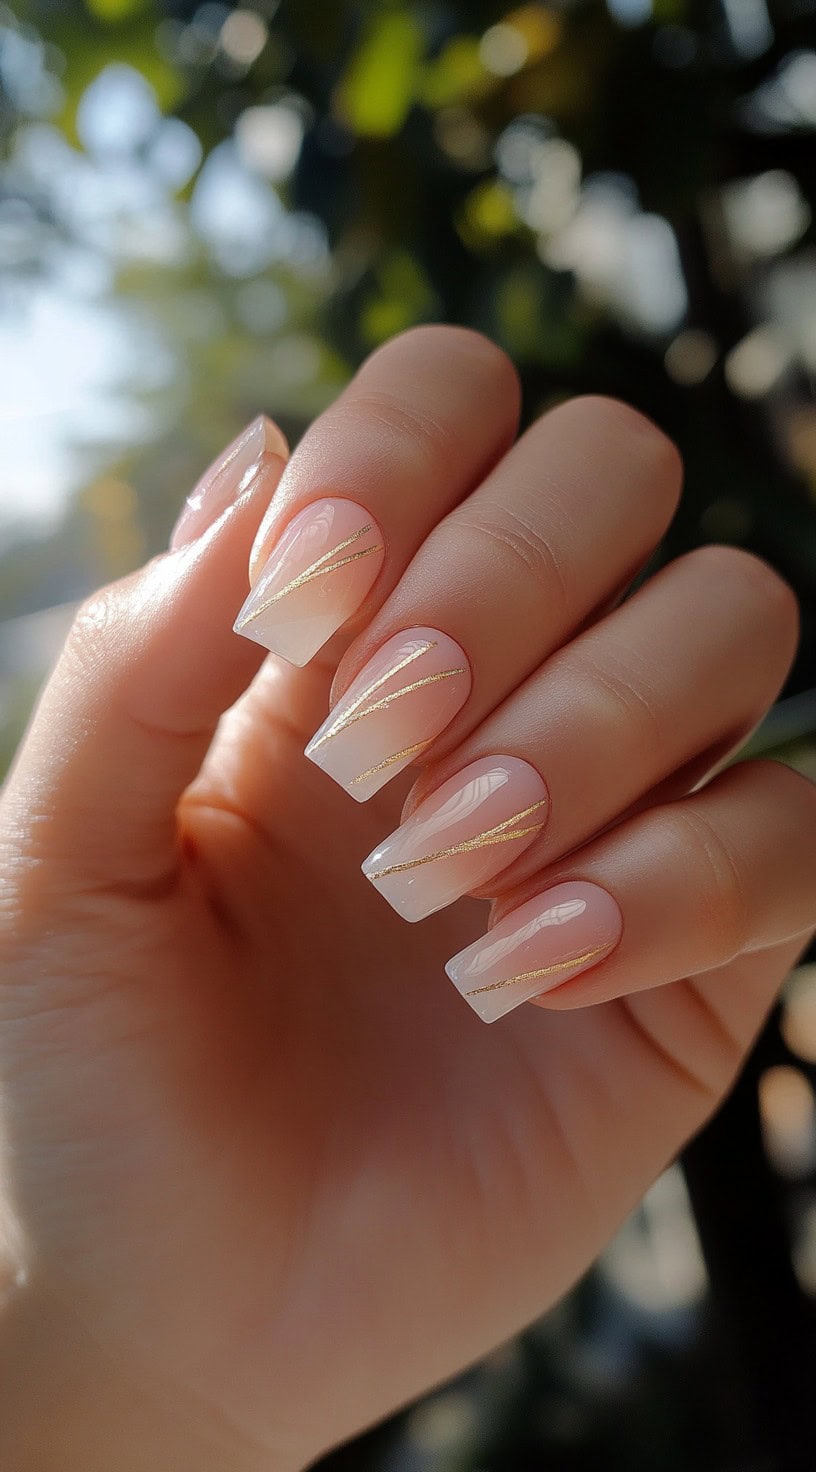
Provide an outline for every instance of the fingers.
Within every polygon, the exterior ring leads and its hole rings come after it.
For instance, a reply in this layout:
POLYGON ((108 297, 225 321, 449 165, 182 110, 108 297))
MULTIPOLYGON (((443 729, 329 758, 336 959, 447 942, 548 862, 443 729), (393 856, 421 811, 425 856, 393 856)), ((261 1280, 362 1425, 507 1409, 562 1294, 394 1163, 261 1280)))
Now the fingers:
POLYGON ((653 1068, 687 1095, 690 1090, 716 1103, 736 1074, 763 1023, 782 984, 807 945, 809 937, 798 937, 760 952, 746 953, 725 965, 667 986, 643 990, 620 999, 621 1021, 633 1033, 632 1042, 639 1051, 649 1050, 653 1068))
POLYGON ((344 394, 310 429, 295 453, 256 539, 250 563, 252 590, 237 620, 236 630, 301 667, 349 620, 369 618, 394 587, 408 562, 441 515, 465 496, 506 450, 518 428, 519 392, 516 374, 506 356, 480 335, 454 327, 419 328, 393 340, 369 358, 344 394))
POLYGON ((452 753, 423 774, 409 800, 407 821, 375 850, 362 869, 403 917, 415 921, 471 891, 501 894, 607 826, 663 780, 723 744, 729 746, 754 726, 783 683, 796 647, 798 617, 792 592, 768 566, 747 554, 727 548, 706 548, 682 558, 662 571, 625 604, 559 651, 452 753))
POLYGON ((232 635, 231 624, 252 541, 281 471, 277 459, 201 538, 157 559, 130 578, 95 595, 79 613, 54 674, 46 688, 4 795, 4 816, 27 860, 47 851, 52 871, 83 887, 89 882, 151 887, 169 882, 177 867, 175 809, 180 794, 197 772, 219 717, 249 683, 261 662, 260 650, 232 635))
POLYGON ((680 473, 678 455, 663 434, 639 415, 612 400, 576 400, 540 419, 470 497, 457 506, 427 538, 393 594, 343 660, 335 686, 341 696, 306 754, 358 799, 363 801, 417 756, 449 749, 469 732, 633 573, 653 549, 671 519, 679 491, 680 473))
POLYGON ((484 1021, 494 1021, 523 1002, 535 999, 552 1008, 586 1006, 724 967, 741 955, 777 946, 808 931, 816 919, 816 788, 790 769, 773 763, 740 764, 685 799, 638 815, 531 882, 501 904, 498 921, 486 936, 454 958, 446 969, 457 988, 484 1021))

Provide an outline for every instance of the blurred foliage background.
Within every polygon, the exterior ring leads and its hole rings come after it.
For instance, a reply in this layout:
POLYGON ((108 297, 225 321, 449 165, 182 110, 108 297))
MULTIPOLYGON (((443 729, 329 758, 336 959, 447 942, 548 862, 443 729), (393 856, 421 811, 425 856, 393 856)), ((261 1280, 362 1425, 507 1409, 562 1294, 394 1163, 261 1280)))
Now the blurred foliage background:
MULTIPOLYGON (((246 0, 24 0, 0 13, 0 768, 10 756, 74 600, 162 547, 184 496, 208 461, 260 409, 276 415, 293 442, 373 346, 425 319, 471 323, 501 342, 521 368, 527 419, 567 393, 615 392, 650 412, 682 445, 688 491, 665 554, 716 538, 758 549, 791 579, 804 601, 803 648, 785 698, 755 741, 816 773, 816 516, 816 231, 816 6, 813 0, 559 0, 509 7, 491 0, 246 0)), ((769 1469, 746 1445, 740 1391, 711 1334, 705 1265, 678 1167, 660 1180, 595 1272, 548 1319, 463 1378, 331 1459, 335 1469, 576 1469, 769 1469)), ((816 1290, 816 978, 803 967, 782 1013, 784 1046, 759 1077, 758 1108, 771 1171, 785 1198, 794 1273, 804 1295, 816 1290)))

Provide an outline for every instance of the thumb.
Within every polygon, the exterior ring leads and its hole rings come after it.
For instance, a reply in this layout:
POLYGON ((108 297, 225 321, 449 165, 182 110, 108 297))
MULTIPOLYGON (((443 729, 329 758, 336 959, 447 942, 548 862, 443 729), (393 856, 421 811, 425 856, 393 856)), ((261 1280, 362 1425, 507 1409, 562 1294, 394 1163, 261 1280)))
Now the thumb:
POLYGON ((262 663, 263 651, 232 634, 232 622, 246 592, 249 553, 259 525, 283 469, 283 460, 268 456, 247 490, 202 534, 155 559, 140 571, 92 596, 79 611, 54 672, 43 693, 4 792, 2 835, 10 875, 40 870, 44 861, 77 884, 125 884, 144 892, 171 881, 177 865, 176 805, 182 792, 196 775, 222 712, 238 698, 262 663))

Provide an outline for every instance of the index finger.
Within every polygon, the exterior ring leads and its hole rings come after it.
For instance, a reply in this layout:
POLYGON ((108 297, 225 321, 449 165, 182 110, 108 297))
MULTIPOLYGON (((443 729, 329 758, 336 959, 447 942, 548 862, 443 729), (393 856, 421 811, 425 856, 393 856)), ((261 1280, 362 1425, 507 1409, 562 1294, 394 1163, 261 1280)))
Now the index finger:
POLYGON ((236 630, 297 665, 305 665, 343 624, 369 619, 399 581, 408 563, 439 518, 464 498, 500 459, 515 437, 519 412, 519 387, 515 371, 505 353, 481 335, 461 328, 436 326, 415 329, 391 341, 369 358, 340 398, 315 422, 293 454, 257 536, 250 560, 251 592, 236 621, 236 630))

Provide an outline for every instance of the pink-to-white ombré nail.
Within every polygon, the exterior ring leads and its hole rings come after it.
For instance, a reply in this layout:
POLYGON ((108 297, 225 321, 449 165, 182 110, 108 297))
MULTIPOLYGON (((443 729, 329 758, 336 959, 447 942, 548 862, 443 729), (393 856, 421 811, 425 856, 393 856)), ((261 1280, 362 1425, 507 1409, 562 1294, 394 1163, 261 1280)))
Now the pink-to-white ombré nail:
POLYGON ((599 886, 584 881, 570 881, 555 886, 525 903, 498 923, 487 935, 458 954, 445 966, 449 978, 483 1021, 493 1022, 522 1003, 542 995, 604 960, 619 942, 623 926, 620 909, 610 894, 599 886))
POLYGON ((205 532, 231 504, 261 481, 268 481, 271 495, 279 481, 288 453, 288 448, 283 434, 271 420, 262 415, 255 420, 237 437, 208 469, 187 499, 171 535, 170 546, 175 550, 190 543, 205 532))
POLYGON ((368 662, 306 748, 306 756, 342 786, 356 801, 365 801, 427 749, 462 708, 471 690, 470 665, 461 647, 447 635, 431 628, 414 628, 389 638, 368 662))
POLYGON ((546 785, 536 770, 524 760, 511 756, 491 756, 475 761, 440 786, 407 821, 373 851, 361 866, 366 877, 404 919, 415 922, 441 909, 468 892, 481 887, 508 865, 540 835, 546 823, 549 803, 546 785))
POLYGON ((382 566, 384 551, 383 537, 375 520, 362 506, 343 498, 327 498, 308 505, 289 522, 265 563, 234 625, 236 631, 297 666, 304 666, 364 602, 382 566))

